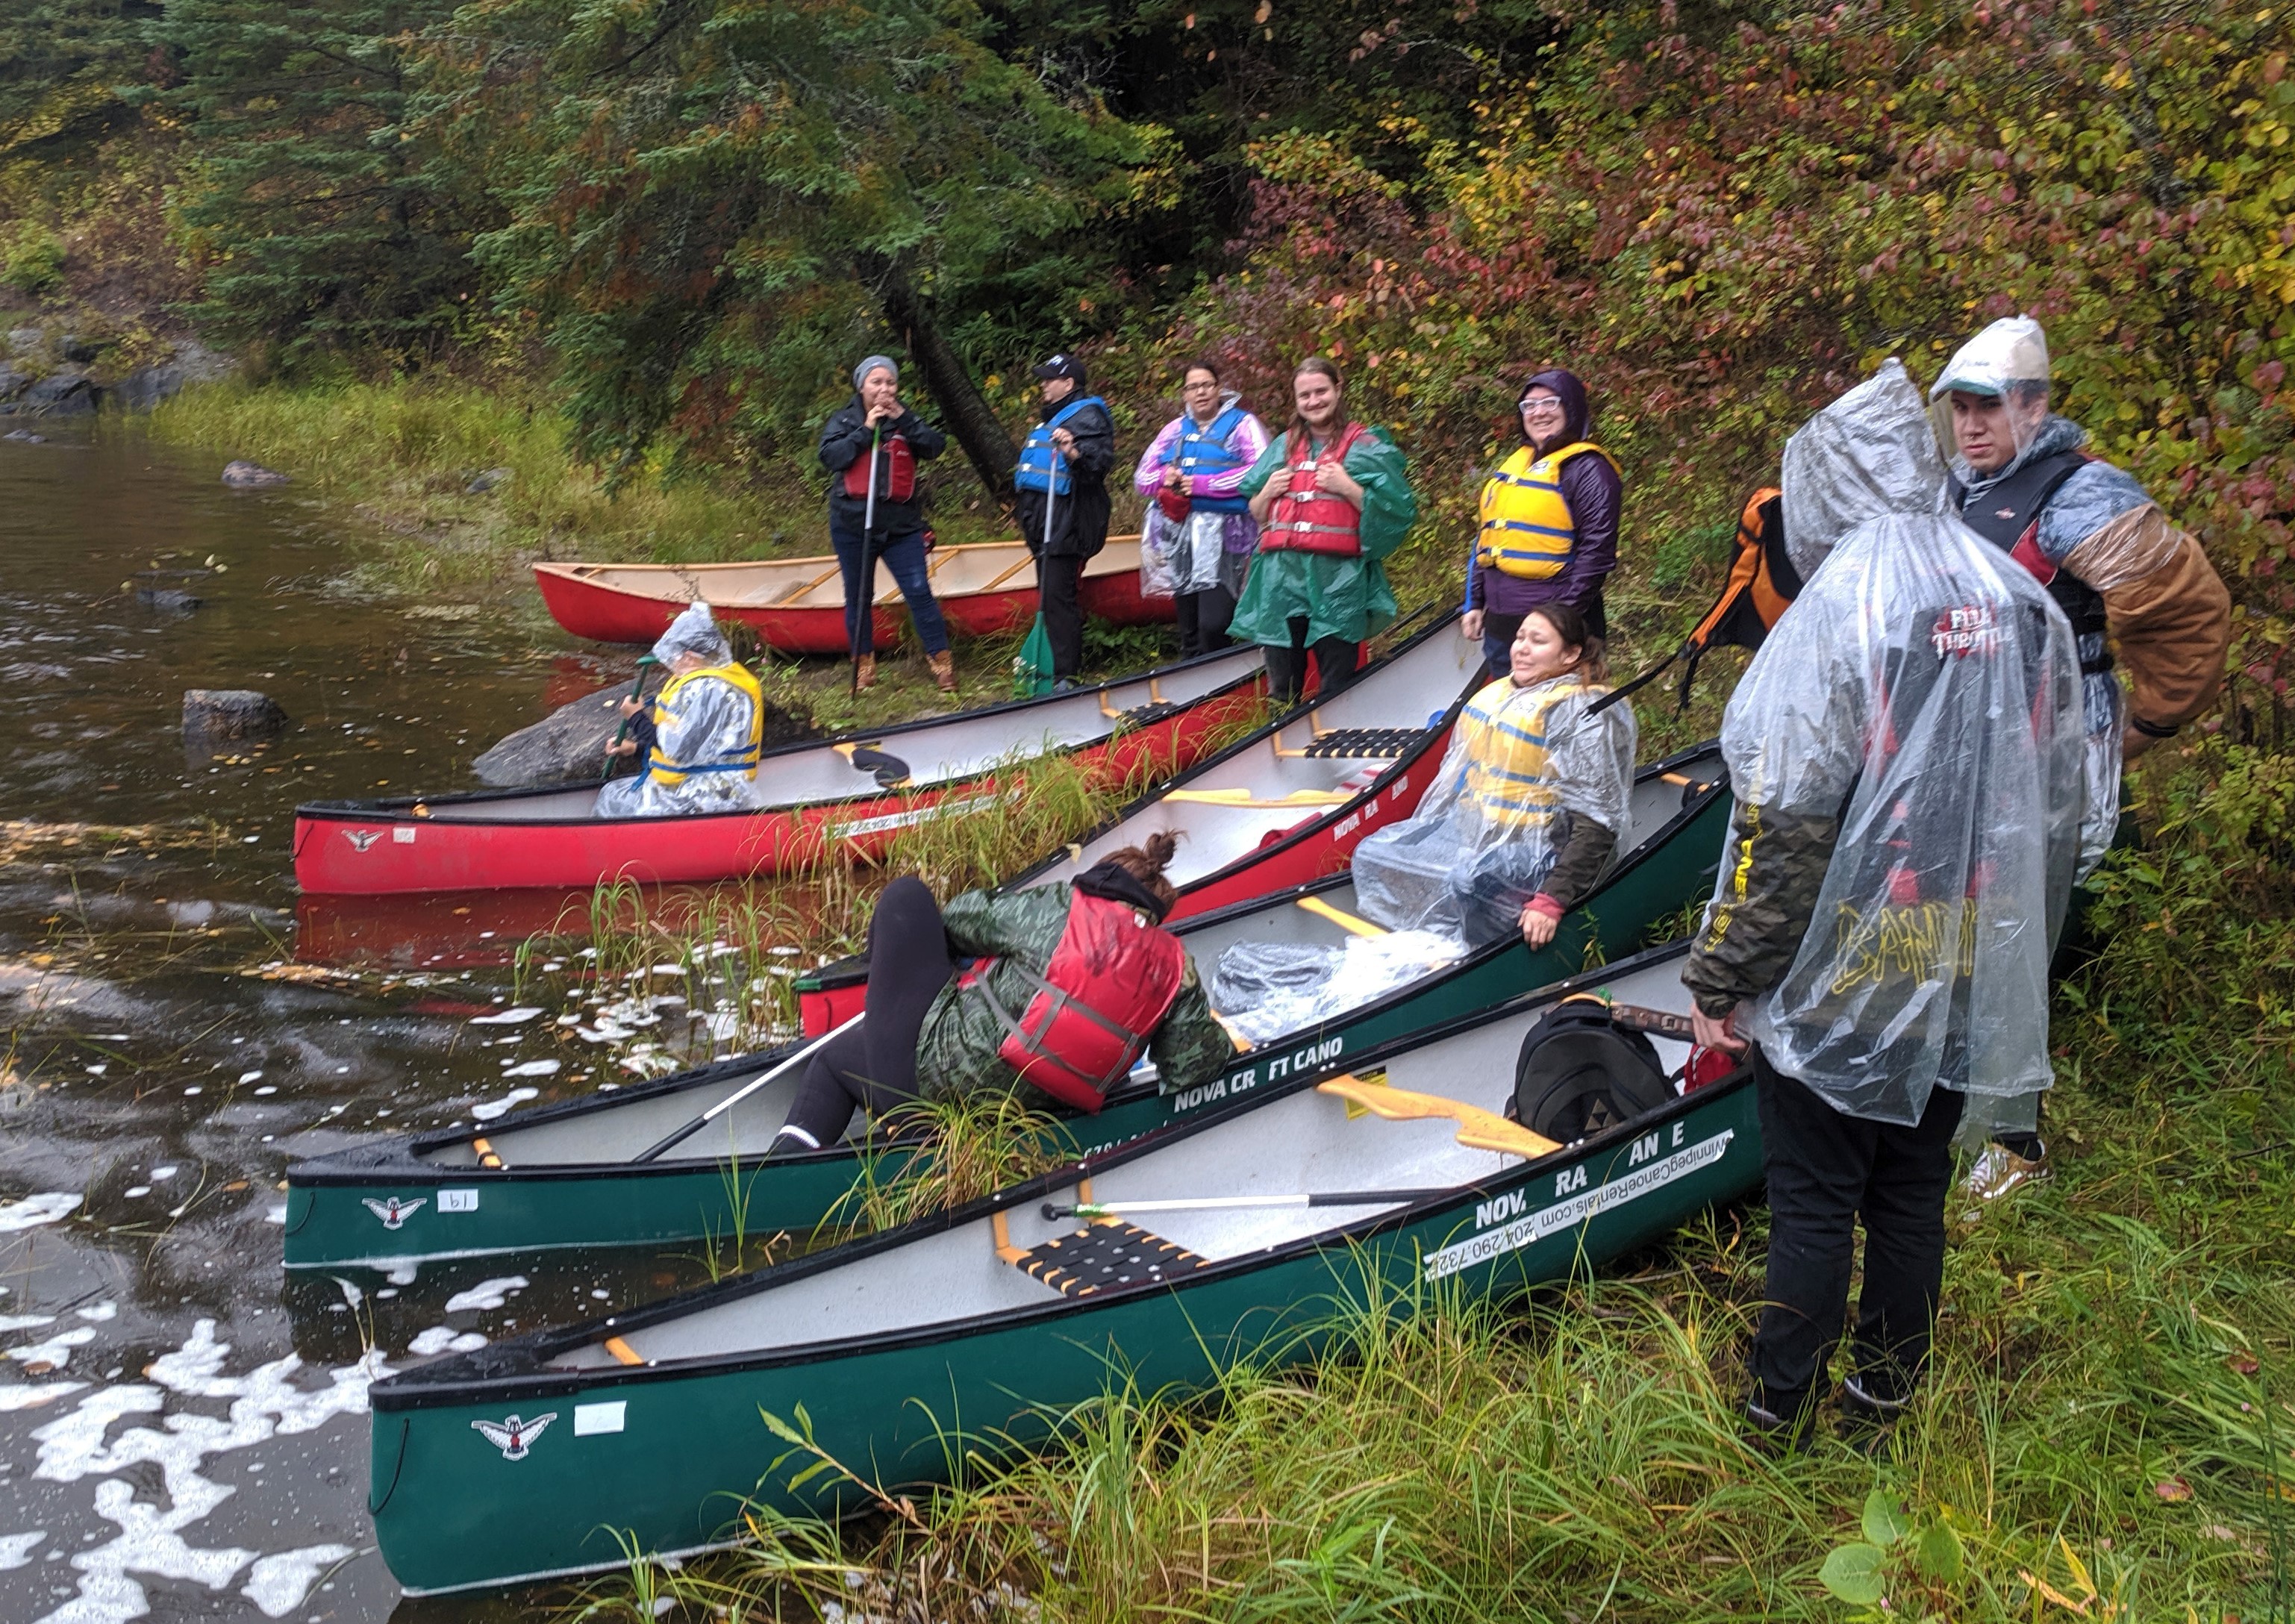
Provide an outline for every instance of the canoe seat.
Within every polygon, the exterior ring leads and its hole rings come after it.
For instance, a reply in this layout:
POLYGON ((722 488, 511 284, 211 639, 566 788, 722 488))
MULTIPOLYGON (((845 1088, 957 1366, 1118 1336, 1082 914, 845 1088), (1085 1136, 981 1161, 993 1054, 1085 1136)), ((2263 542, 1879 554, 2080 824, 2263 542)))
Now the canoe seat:
POLYGON ((1296 754, 1308 757, 1381 760, 1397 760, 1425 738, 1425 730, 1414 728, 1352 728, 1331 730, 1319 734, 1296 754))
POLYGON ((1207 1267, 1206 1259, 1127 1222, 1102 1220, 1077 1233, 1055 1237, 1010 1259, 1016 1267, 1066 1296, 1085 1297, 1104 1291, 1164 1284, 1172 1277, 1207 1267))

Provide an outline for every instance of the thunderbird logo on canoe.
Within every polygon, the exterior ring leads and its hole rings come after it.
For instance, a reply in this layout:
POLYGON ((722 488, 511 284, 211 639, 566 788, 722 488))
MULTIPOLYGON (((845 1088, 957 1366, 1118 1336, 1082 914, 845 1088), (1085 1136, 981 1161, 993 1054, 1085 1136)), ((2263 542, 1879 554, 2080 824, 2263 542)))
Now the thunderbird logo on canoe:
POLYGON ((382 1221, 385 1229, 395 1231, 400 1228, 406 1220, 429 1203, 426 1197, 404 1202, 395 1196, 380 1201, 364 1197, 363 1204, 382 1221))
POLYGON ((364 853, 381 837, 380 830, 343 830, 346 838, 358 853, 364 853))
POLYGON ((556 1418, 556 1412, 546 1412, 529 1421, 513 1414, 506 1416, 499 1423, 476 1419, 470 1424, 493 1445, 500 1449, 505 1461, 516 1461, 525 1458, 530 1451, 530 1445, 556 1418))

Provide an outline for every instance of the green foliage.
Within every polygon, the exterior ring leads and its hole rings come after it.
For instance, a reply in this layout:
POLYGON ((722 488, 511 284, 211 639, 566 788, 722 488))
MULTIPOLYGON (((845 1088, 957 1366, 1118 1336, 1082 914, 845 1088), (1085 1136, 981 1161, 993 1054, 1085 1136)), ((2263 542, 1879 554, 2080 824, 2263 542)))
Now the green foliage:
POLYGON ((468 253, 474 235, 496 222, 483 175, 443 162, 437 144, 402 124, 408 106, 406 36, 452 13, 446 0, 322 0, 289 8, 248 0, 173 0, 152 36, 176 64, 180 82, 152 95, 171 117, 189 121, 192 144, 180 213, 188 241, 208 269, 195 318, 228 342, 271 353, 287 365, 307 364, 316 353, 348 351, 403 363, 432 357, 462 329, 478 278, 468 253))
POLYGON ((1818 1572, 1819 1582, 1834 1597, 1865 1610, 1858 1618, 1885 1621, 1904 1612, 1907 1601, 1919 1604, 1910 1617, 1948 1616, 1961 1600, 1958 1593, 1964 1568, 1963 1543, 1949 1523, 1940 1516, 1915 1525, 1892 1494, 1877 1487, 1866 1496, 1861 1519, 1862 1539, 1844 1542, 1828 1554, 1818 1572))
POLYGON ((160 14, 160 6, 147 0, 0 0, 0 159, 59 159, 130 121, 133 114, 116 87, 145 78, 143 29, 160 14))
POLYGON ((35 224, 20 227, 0 251, 0 282, 29 296, 49 292, 61 282, 67 253, 63 243, 53 233, 35 224))

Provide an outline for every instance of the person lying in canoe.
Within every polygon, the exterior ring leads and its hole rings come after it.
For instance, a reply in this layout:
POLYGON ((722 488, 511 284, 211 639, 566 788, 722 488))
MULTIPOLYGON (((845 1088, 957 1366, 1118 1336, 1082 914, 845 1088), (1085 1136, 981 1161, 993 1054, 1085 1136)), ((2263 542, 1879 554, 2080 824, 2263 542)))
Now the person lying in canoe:
POLYGON ((1608 690, 1603 647, 1578 607, 1551 602, 1526 611, 1511 645, 1509 674, 1479 691, 1464 709, 1436 780, 1414 817, 1365 838, 1352 859, 1356 910, 1389 934, 1326 943, 1237 943, 1222 952, 1213 980, 1213 1003, 1232 1029, 1254 1042, 1265 1041, 1364 1004, 1464 953, 1517 933, 1534 950, 1552 942, 1562 917, 1594 890, 1627 827, 1638 739, 1630 706, 1591 707, 1608 690))
POLYGON ((866 1020, 836 1035, 811 1057, 794 1106, 771 1151, 793 1154, 837 1143, 857 1106, 876 1118, 910 1101, 1019 1090, 1032 1105, 1096 1111, 1143 1054, 1154 1059, 1165 1089, 1191 1088, 1216 1077, 1235 1052, 1180 941, 1159 926, 1177 894, 1163 874, 1177 844, 1167 831, 1113 854, 1074 880, 1013 892, 968 891, 939 908, 925 883, 910 875, 885 889, 870 921, 866 1020))
POLYGON ((611 781, 600 790, 595 810, 600 817, 655 816, 747 809, 759 804, 757 788, 764 712, 764 696, 755 677, 733 660, 731 647, 714 624, 707 604, 696 601, 681 613, 650 650, 669 678, 648 706, 625 698, 623 714, 636 723, 636 735, 608 747, 608 755, 633 755, 644 745, 647 770, 640 775, 611 781))

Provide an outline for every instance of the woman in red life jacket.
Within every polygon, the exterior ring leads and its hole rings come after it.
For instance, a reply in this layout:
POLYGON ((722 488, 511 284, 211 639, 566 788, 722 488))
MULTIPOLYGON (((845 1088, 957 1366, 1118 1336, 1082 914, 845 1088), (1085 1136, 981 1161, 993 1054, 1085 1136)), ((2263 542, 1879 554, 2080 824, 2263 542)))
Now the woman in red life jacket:
POLYGON ((957 691, 945 622, 930 587, 927 561, 929 542, 919 496, 917 464, 943 453, 946 437, 899 400, 897 365, 886 355, 871 355, 853 370, 855 396, 824 424, 817 454, 830 474, 829 516, 831 540, 841 568, 855 692, 874 682, 873 612, 875 560, 882 559, 902 592, 936 683, 943 692, 957 691))
POLYGON ((1066 882, 1012 892, 970 891, 939 908, 921 879, 903 876, 885 889, 870 923, 866 1020, 832 1039, 811 1057, 797 1097, 772 1148, 788 1155, 831 1146, 843 1137, 857 1106, 873 1118, 913 1100, 1019 1090, 1032 1105, 1094 1111, 1143 1055, 1155 1062, 1166 1091, 1195 1087, 1217 1076, 1235 1049, 1212 1012, 1196 968, 1177 939, 1159 926, 1176 894, 1163 874, 1177 840, 1162 832, 1066 882))
POLYGON ((1338 369, 1319 355, 1302 363, 1294 379, 1295 414, 1289 427, 1245 477, 1240 488, 1261 526, 1260 548, 1229 630, 1230 639, 1265 646, 1271 691, 1281 700, 1295 700, 1303 693, 1308 654, 1315 656, 1320 694, 1328 695, 1352 680, 1363 641, 1393 622, 1398 608, 1381 561, 1402 543, 1417 515, 1405 458, 1384 429, 1355 423, 1346 413, 1338 369))

